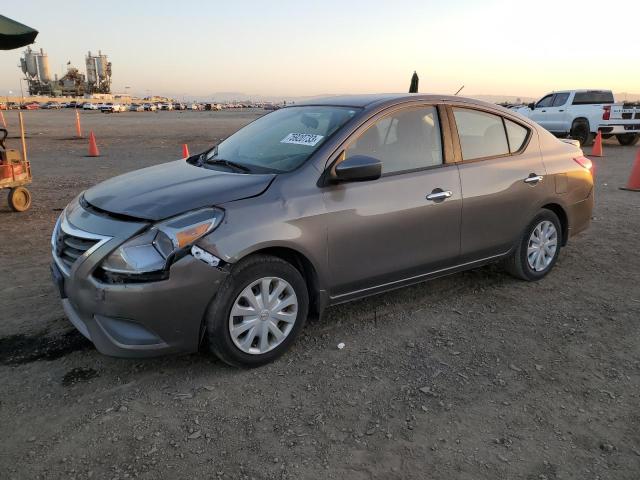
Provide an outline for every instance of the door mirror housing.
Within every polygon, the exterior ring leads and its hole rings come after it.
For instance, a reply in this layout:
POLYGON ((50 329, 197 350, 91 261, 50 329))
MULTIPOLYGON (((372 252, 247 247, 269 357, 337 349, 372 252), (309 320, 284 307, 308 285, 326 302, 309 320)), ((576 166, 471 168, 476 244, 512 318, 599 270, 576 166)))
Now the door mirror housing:
POLYGON ((528 107, 532 110, 536 109, 535 108, 535 104, 536 103, 532 102, 528 104, 528 107))
POLYGON ((375 180, 381 177, 382 173, 382 162, 373 157, 362 155, 354 155, 339 163, 335 168, 331 176, 333 180, 341 182, 354 182, 375 180))

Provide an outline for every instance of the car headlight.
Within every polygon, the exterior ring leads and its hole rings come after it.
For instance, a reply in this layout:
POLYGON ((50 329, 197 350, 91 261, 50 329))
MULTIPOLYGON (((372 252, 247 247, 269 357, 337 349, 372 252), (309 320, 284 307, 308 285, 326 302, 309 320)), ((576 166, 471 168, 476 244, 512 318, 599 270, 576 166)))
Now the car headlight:
POLYGON ((219 225, 224 215, 224 211, 213 208, 205 208, 172 218, 153 225, 149 230, 125 242, 108 256, 101 265, 103 270, 114 273, 127 274, 140 274, 154 272, 165 269, 168 262, 180 251, 211 231, 219 225))

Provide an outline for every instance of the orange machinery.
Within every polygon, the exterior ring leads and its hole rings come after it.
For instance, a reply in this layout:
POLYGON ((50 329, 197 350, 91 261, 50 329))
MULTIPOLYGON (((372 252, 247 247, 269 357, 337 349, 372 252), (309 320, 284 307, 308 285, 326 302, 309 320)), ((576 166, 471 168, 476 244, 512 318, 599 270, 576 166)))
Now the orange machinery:
POLYGON ((30 163, 26 160, 26 155, 20 153, 20 151, 6 148, 5 143, 8 133, 6 129, 0 127, 0 190, 5 189, 9 189, 8 203, 12 210, 19 212, 26 211, 31 205, 31 194, 25 186, 32 182, 32 176, 30 167, 30 163))

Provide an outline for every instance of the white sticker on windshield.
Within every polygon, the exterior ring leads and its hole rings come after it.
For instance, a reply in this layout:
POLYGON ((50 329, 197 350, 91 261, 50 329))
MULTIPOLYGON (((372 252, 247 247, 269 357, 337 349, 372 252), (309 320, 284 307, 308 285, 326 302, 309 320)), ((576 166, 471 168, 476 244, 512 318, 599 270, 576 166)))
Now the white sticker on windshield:
POLYGON ((296 144, 310 146, 315 146, 324 136, 315 134, 295 133, 290 133, 283 139, 282 139, 280 143, 292 144, 296 144))

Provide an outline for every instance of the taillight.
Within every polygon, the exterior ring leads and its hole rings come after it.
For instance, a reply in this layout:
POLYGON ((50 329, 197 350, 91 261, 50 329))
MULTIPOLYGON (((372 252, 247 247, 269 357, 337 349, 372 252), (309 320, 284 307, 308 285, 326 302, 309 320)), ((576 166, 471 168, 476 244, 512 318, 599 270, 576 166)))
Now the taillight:
POLYGON ((603 112, 602 119, 605 120, 610 120, 611 112, 611 106, 603 106, 603 112))
POLYGON ((592 174, 593 174, 593 164, 591 160, 583 156, 579 156, 581 157, 574 158, 574 161, 580 165, 582 167, 587 170, 592 174))

